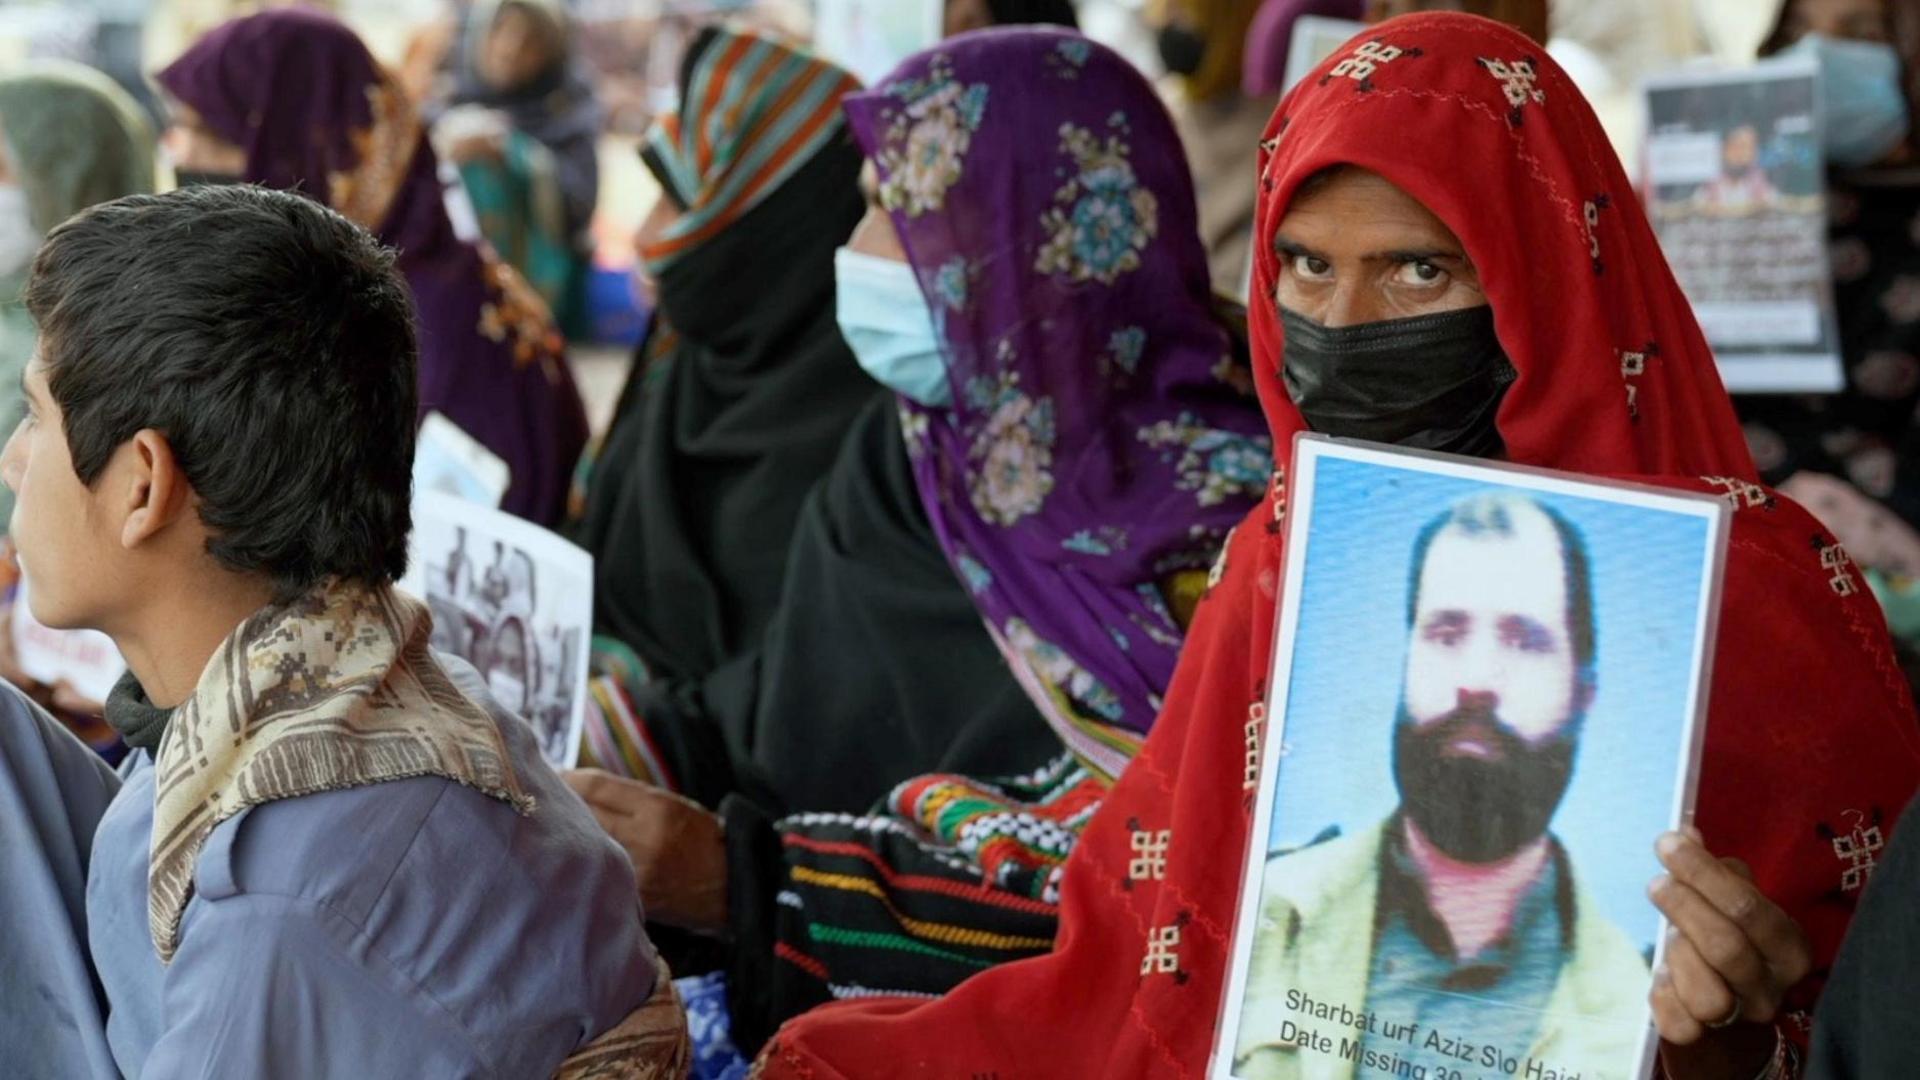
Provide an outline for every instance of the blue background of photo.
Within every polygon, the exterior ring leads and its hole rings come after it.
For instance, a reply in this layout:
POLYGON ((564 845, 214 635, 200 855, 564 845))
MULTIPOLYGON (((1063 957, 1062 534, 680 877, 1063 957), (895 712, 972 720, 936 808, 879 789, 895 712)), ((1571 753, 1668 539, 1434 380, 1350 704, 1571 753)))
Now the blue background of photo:
MULTIPOLYGON (((1399 804, 1391 766, 1391 732, 1400 697, 1409 632, 1406 608, 1413 543, 1420 529, 1462 496, 1500 489, 1475 481, 1375 464, 1322 458, 1318 463, 1287 722, 1268 850, 1280 852, 1305 845, 1333 826, 1347 835, 1380 824, 1399 804)), ((1666 510, 1516 489, 1563 513, 1584 536, 1592 562, 1597 634, 1596 697, 1586 719, 1573 779, 1552 824, 1583 887, 1638 947, 1651 949, 1659 920, 1644 888, 1661 870, 1651 846, 1668 824, 1685 737, 1692 643, 1709 531, 1706 520, 1666 510)))

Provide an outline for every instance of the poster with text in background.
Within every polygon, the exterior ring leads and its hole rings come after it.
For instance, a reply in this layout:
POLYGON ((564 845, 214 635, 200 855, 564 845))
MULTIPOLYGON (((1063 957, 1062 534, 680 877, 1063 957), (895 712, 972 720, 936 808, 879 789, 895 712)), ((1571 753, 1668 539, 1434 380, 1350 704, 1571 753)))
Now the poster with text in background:
POLYGON ((1727 388, 1735 393, 1837 392, 1844 384, 1827 237, 1828 217, 1815 68, 1801 60, 1778 60, 1740 70, 1672 73, 1649 80, 1644 91, 1647 126, 1644 185, 1650 215, 1662 248, 1711 345, 1727 388))
POLYGON ((1729 511, 1720 499, 1308 436, 1298 440, 1289 481, 1288 548, 1257 783, 1250 780, 1253 826, 1210 1080, 1636 1080, 1649 1074, 1655 1051, 1647 1001, 1664 927, 1645 890, 1659 872, 1655 839, 1689 822, 1729 511))

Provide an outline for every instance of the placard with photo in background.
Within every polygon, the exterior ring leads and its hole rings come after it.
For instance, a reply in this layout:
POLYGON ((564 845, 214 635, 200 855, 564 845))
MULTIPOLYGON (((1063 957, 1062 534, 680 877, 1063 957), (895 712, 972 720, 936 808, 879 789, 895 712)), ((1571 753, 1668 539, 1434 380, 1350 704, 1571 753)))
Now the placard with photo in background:
POLYGON ((1845 387, 1828 245, 1828 215, 1816 68, 1807 60, 1782 58, 1737 71, 1678 72, 1645 83, 1646 137, 1644 185, 1650 215, 1662 248, 1711 345, 1726 387, 1735 393, 1832 392, 1845 387))
POLYGON ((594 562, 590 554, 554 534, 514 516, 450 494, 428 490, 415 492, 409 568, 399 587, 426 601, 433 618, 432 647, 470 662, 485 681, 496 702, 532 724, 546 759, 558 769, 577 765, 586 712, 588 660, 592 620, 594 562))
POLYGON ((1439 1080, 1623 1080, 1647 1076, 1656 1052, 1647 996, 1665 933, 1646 887, 1662 870, 1653 847, 1661 833, 1689 823, 1729 514, 1721 499, 1304 435, 1297 443, 1289 483, 1288 549, 1249 846, 1211 1080, 1353 1080, 1414 1075, 1439 1080))

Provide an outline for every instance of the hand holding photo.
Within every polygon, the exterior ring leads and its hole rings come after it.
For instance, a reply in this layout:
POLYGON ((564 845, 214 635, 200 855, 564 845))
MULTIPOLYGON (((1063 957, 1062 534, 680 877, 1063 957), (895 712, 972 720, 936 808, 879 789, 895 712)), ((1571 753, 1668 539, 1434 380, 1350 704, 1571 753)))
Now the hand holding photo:
POLYGON ((1717 500, 1305 436, 1297 443, 1290 485, 1288 554, 1248 865, 1245 869, 1222 1025, 1211 1074, 1216 1080, 1427 1076, 1583 1080, 1646 1076, 1654 1057, 1648 998, 1665 925, 1646 888, 1659 873, 1653 841, 1689 820, 1728 509, 1717 500))

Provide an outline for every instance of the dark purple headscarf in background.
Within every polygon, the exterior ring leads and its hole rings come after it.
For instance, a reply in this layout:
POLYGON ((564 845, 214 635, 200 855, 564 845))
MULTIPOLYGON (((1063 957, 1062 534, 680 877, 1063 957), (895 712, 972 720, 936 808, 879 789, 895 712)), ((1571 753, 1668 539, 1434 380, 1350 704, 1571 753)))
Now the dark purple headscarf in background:
POLYGON ((418 311, 421 411, 439 411, 508 462, 512 479, 501 508, 544 525, 560 518, 571 474, 588 437, 585 413, 548 311, 510 268, 455 235, 444 205, 437 164, 415 108, 352 31, 325 13, 289 8, 241 18, 212 31, 156 77, 167 93, 199 114, 206 127, 246 151, 245 181, 304 192, 368 229, 397 251, 418 311))
POLYGON ((846 99, 852 130, 878 171, 881 194, 940 325, 955 406, 930 410, 902 401, 918 483, 935 531, 1023 683, 1076 754, 1109 776, 1117 774, 1156 715, 1184 636, 1160 589, 1176 574, 1208 566, 1226 534, 1262 496, 1273 465, 1266 426, 1213 303, 1189 171, 1171 122, 1150 85, 1122 58, 1080 36, 1056 30, 999 28, 957 38, 909 60, 874 91, 846 99))
POLYGON ((1352 20, 1364 19, 1366 0, 1265 0, 1249 29, 1244 58, 1243 89, 1247 96, 1256 98, 1269 97, 1285 91, 1285 76, 1294 28, 1300 17, 1309 15, 1352 20))

